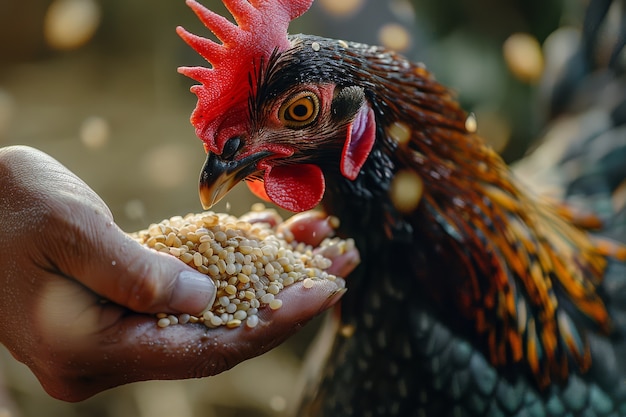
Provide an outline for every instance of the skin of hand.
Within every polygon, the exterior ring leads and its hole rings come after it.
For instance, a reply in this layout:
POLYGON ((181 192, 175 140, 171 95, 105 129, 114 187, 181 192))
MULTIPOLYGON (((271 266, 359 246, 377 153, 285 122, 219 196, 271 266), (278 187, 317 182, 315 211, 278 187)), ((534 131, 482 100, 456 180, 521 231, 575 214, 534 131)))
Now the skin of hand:
MULTIPOLYGON (((28 366, 51 396, 67 401, 80 401, 109 388, 132 382, 154 379, 180 379, 202 377, 218 374, 245 360, 259 355, 278 345, 316 315, 335 304, 346 290, 331 281, 318 281, 308 290, 299 282, 287 288, 277 296, 284 301, 282 308, 274 312, 263 308, 259 313, 260 322, 255 328, 209 329, 202 325, 156 326, 155 312, 200 312, 215 299, 215 288, 212 282, 175 258, 143 247, 133 240, 116 225, 106 204, 85 183, 50 156, 29 147, 15 146, 0 149, 0 315, 0 341, 15 358, 28 366)), ((323 214, 309 213, 294 217, 278 227, 315 246, 333 231, 329 221, 323 214)), ((359 262, 358 252, 354 250, 335 257, 330 272, 345 277, 359 262)))

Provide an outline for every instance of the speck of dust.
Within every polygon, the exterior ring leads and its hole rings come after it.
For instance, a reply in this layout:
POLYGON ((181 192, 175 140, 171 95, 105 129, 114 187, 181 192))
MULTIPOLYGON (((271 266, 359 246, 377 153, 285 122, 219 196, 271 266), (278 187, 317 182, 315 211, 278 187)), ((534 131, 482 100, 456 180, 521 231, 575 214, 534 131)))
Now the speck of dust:
POLYGON ((116 266, 116 262, 114 259, 111 263, 112 266, 116 266))
POLYGON ((320 44, 318 42, 314 42, 311 44, 311 48, 316 52, 320 50, 321 48, 320 44))

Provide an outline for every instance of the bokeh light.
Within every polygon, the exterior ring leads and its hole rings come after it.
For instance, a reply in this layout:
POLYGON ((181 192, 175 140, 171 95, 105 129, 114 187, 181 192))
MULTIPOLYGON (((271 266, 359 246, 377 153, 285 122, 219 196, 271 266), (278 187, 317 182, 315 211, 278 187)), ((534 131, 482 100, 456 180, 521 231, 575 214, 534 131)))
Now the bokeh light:
POLYGON ((100 6, 93 0, 54 0, 47 10, 44 22, 44 33, 47 44, 54 49, 63 50, 69 50, 78 48, 84 45, 91 40, 99 25, 100 21, 100 6))

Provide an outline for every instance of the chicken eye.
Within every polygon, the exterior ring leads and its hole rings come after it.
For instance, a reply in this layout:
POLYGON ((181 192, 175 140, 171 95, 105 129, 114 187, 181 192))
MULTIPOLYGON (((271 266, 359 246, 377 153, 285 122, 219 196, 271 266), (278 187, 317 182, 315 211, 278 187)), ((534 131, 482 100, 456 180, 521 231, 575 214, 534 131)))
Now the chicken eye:
POLYGON ((302 128, 307 126, 313 122, 317 117, 319 113, 319 100, 317 96, 311 92, 305 91, 296 94, 285 101, 282 105, 279 111, 279 118, 284 125, 291 128, 302 128))

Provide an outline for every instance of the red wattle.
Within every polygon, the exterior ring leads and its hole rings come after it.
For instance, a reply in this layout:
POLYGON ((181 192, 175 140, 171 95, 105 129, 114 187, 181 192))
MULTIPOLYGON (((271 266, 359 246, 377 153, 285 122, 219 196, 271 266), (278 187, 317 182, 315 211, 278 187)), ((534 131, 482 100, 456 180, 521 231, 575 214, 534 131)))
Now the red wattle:
POLYGON ((296 165, 267 167, 264 176, 264 187, 265 195, 273 202, 280 207, 293 212, 300 212, 312 209, 320 202, 324 194, 325 188, 325 180, 322 171, 318 166, 309 164, 298 164, 296 165))
POLYGON ((267 202, 271 202, 272 201, 265 191, 265 186, 263 181, 259 180, 247 180, 246 182, 248 187, 252 193, 256 195, 258 197, 267 202))

